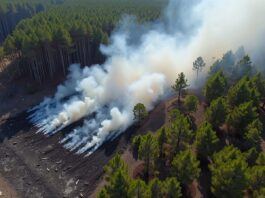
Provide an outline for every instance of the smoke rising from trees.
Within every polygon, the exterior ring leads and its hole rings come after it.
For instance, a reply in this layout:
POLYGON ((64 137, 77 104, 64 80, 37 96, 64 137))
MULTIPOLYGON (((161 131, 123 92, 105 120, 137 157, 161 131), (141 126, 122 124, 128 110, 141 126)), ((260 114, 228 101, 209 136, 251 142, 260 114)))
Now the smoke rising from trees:
POLYGON ((133 122, 133 108, 135 104, 142 103, 150 110, 172 91, 171 87, 180 72, 184 72, 192 86, 197 74, 192 69, 192 64, 197 57, 202 56, 208 64, 212 62, 213 57, 219 57, 228 50, 236 50, 239 46, 243 45, 247 53, 251 55, 255 61, 259 61, 264 50, 264 42, 261 42, 265 34, 265 10, 265 0, 194 0, 190 1, 182 0, 170 0, 169 4, 165 11, 165 15, 160 21, 142 25, 136 24, 132 18, 122 20, 121 25, 112 33, 110 45, 101 47, 101 52, 108 58, 104 64, 81 68, 77 64, 70 67, 69 75, 65 83, 59 86, 54 97, 46 99, 32 110, 31 121, 39 127, 39 131, 47 135, 51 135, 78 120, 84 118, 83 126, 76 128, 60 141, 65 147, 78 153, 91 153, 108 140, 116 137, 127 129, 133 122))

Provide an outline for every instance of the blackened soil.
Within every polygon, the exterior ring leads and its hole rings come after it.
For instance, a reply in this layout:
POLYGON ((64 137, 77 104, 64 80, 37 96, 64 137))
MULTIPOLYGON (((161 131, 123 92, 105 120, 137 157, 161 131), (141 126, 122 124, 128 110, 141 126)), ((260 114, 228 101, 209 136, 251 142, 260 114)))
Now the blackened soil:
MULTIPOLYGON (((65 149, 58 143, 70 129, 72 126, 62 132, 50 137, 46 137, 41 134, 36 134, 36 128, 31 125, 28 121, 26 112, 20 113, 12 117, 0 119, 0 173, 12 186, 16 191, 19 197, 33 198, 40 197, 54 198, 59 197, 91 197, 97 186, 102 181, 103 169, 104 165, 111 159, 116 152, 122 152, 128 149, 132 134, 136 133, 144 133, 149 130, 153 131, 161 127, 165 121, 165 116, 164 112, 165 107, 164 103, 160 103, 153 111, 140 129, 134 125, 114 141, 105 143, 103 146, 91 155, 87 157, 83 155, 77 155, 65 149)), ((75 123, 77 125, 82 123, 75 123)))

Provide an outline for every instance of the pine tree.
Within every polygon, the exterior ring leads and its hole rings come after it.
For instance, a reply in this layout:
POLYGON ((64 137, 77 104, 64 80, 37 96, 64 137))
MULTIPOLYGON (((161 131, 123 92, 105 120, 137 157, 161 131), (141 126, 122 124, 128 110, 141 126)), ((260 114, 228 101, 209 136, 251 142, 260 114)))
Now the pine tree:
POLYGON ((261 134, 262 136, 263 129, 263 125, 259 119, 256 119, 250 123, 246 128, 244 135, 244 139, 249 143, 250 147, 259 147, 261 139, 262 139, 261 134))
POLYGON ((224 75, 223 72, 220 71, 210 76, 206 83, 204 90, 204 94, 208 103, 210 103, 214 100, 225 95, 227 88, 227 80, 224 75))
POLYGON ((245 78, 240 79, 234 86, 230 88, 227 95, 228 103, 231 107, 237 106, 243 103, 253 101, 256 105, 259 97, 259 94, 256 88, 251 86, 251 83, 248 77, 243 77, 245 78))
POLYGON ((209 165, 210 170, 212 175, 211 182, 211 190, 215 197, 243 197, 244 190, 246 189, 248 182, 247 174, 248 166, 245 157, 239 150, 232 146, 226 146, 224 149, 213 155, 213 163, 209 165))
POLYGON ((169 131, 169 143, 172 148, 172 154, 174 154, 179 151, 181 147, 179 146, 183 145, 184 146, 188 144, 191 140, 194 134, 190 128, 190 124, 188 118, 183 115, 180 114, 171 124, 171 127, 169 131))
POLYGON ((265 153, 264 152, 260 152, 256 161, 256 164, 261 166, 265 166, 265 153))
POLYGON ((202 57, 198 57, 195 61, 194 63, 193 61, 193 70, 195 70, 197 75, 197 80, 198 78, 199 71, 200 73, 205 66, 206 65, 202 57))
POLYGON ((150 132, 149 133, 141 137, 142 138, 141 141, 139 148, 139 159, 140 159, 144 161, 145 169, 146 180, 148 181, 151 171, 154 166, 154 162, 156 158, 158 155, 158 145, 156 140, 150 132))
POLYGON ((237 78, 241 78, 242 76, 246 75, 250 76, 251 75, 253 71, 252 70, 253 66, 252 68, 252 63, 249 56, 247 55, 245 55, 236 65, 234 70, 233 75, 237 77, 237 78))
POLYGON ((182 197, 181 189, 180 184, 177 180, 176 178, 172 177, 171 178, 167 178, 164 182, 164 186, 165 196, 167 198, 178 198, 182 197))
POLYGON ((143 181, 139 179, 136 180, 135 180, 131 183, 130 190, 130 197, 137 198, 146 198, 148 197, 147 186, 144 181, 143 181))
POLYGON ((186 109, 189 113, 192 112, 193 112, 197 111, 197 107, 199 103, 199 101, 197 97, 193 95, 190 95, 186 96, 184 103, 184 105, 186 109))
POLYGON ((99 193, 97 196, 97 198, 109 198, 109 197, 105 188, 103 188, 99 193))
POLYGON ((258 191, 264 187, 265 185, 265 167, 264 165, 260 166, 262 165, 256 165, 252 167, 251 167, 248 174, 250 182, 250 184, 252 191, 258 191))
POLYGON ((139 103, 137 104, 136 104, 133 110, 134 116, 134 120, 136 120, 140 125, 140 123, 148 114, 144 105, 145 104, 139 103))
POLYGON ((164 146, 167 142, 167 136, 165 127, 162 127, 158 132, 157 140, 158 144, 159 154, 159 158, 161 159, 165 157, 165 151, 164 146))
POLYGON ((264 75, 263 77, 261 73, 258 73, 258 74, 254 76, 251 80, 251 85, 254 89, 255 87, 258 93, 257 95, 259 95, 262 100, 263 104, 262 107, 265 108, 265 80, 264 75))
POLYGON ((253 106, 252 102, 248 102, 242 104, 237 107, 236 107, 230 112, 229 113, 226 120, 227 124, 232 128, 232 131, 235 131, 243 136, 245 130, 248 125, 249 124, 254 121, 257 117, 258 116, 256 107, 253 107, 253 106))
POLYGON ((159 198, 163 197, 163 183, 158 179, 156 178, 152 180, 149 185, 149 192, 150 198, 159 198))
POLYGON ((188 81, 185 76, 183 72, 181 72, 178 76, 178 77, 175 82, 175 83, 172 87, 174 91, 178 93, 178 102, 180 105, 180 99, 182 91, 189 86, 187 83, 188 81))
POLYGON ((169 114, 170 116, 170 121, 171 123, 175 120, 180 116, 181 116, 181 112, 177 109, 172 109, 174 110, 171 110, 169 114))
POLYGON ((211 123, 214 128, 216 129, 220 126, 225 122, 227 116, 228 110, 227 106, 226 101, 224 98, 220 97, 211 102, 210 106, 207 108, 206 113, 206 120, 210 123, 211 123))
POLYGON ((106 176, 106 180, 109 181, 112 176, 118 171, 121 170, 125 172, 129 171, 127 170, 127 166, 119 154, 116 154, 108 163, 104 168, 104 169, 106 176))
POLYGON ((130 180, 127 174, 122 170, 118 170, 110 179, 110 180, 109 184, 105 187, 106 189, 107 195, 111 198, 116 198, 118 197, 127 198, 131 197, 128 195, 130 195, 129 191, 130 185, 130 180))
POLYGON ((136 154, 137 158, 138 158, 140 143, 141 145, 141 139, 142 141, 141 135, 136 135, 138 136, 133 137, 132 143, 134 152, 136 154))
POLYGON ((209 157, 217 150, 219 142, 219 140, 217 136, 215 130, 214 132, 210 123, 204 122, 199 128, 196 133, 196 137, 195 144, 198 154, 204 157, 209 157))
POLYGON ((191 151, 192 150, 190 150, 181 151, 181 152, 175 156, 172 162, 172 169, 173 173, 181 183, 186 185, 191 183, 193 180, 198 178, 200 174, 199 162, 191 151))

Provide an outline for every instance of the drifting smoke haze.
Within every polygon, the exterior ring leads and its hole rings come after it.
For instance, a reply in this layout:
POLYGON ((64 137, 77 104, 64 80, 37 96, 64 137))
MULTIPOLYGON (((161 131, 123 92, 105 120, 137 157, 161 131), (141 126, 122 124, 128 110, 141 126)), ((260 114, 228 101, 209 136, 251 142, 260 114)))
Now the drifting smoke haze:
POLYGON ((213 57, 219 57, 228 50, 236 50, 239 46, 243 45, 246 51, 258 62, 264 52, 265 18, 265 0, 194 0, 190 1, 182 0, 170 0, 161 21, 151 24, 139 25, 134 22, 133 18, 125 18, 111 36, 110 46, 101 46, 102 53, 108 58, 104 64, 81 68, 77 65, 72 65, 69 70, 69 74, 66 82, 58 87, 57 92, 53 98, 46 99, 39 105, 32 109, 31 121, 38 127, 39 131, 47 135, 51 135, 82 118, 84 118, 83 126, 76 128, 60 141, 65 147, 78 153, 85 153, 90 154, 106 141, 114 138, 127 129, 133 122, 133 108, 136 103, 142 103, 150 110, 171 92, 171 86, 179 73, 184 72, 188 79, 190 84, 194 85, 195 74, 192 70, 192 63, 198 56, 202 56, 210 64, 213 57))

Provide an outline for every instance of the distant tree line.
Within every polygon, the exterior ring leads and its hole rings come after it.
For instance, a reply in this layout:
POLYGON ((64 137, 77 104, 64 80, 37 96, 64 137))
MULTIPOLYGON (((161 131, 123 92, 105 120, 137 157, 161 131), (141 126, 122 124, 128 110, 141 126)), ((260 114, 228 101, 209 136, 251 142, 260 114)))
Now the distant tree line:
POLYGON ((63 5, 49 9, 48 11, 37 14, 33 18, 21 21, 11 35, 7 37, 3 45, 2 53, 9 54, 15 53, 19 54, 21 60, 18 69, 18 74, 28 74, 37 81, 41 82, 48 78, 53 78, 58 73, 65 74, 70 63, 79 63, 82 65, 88 65, 96 63, 100 63, 105 60, 99 50, 99 44, 108 44, 108 39, 111 32, 124 13, 135 15, 139 22, 155 20, 160 16, 160 11, 163 4, 160 0, 151 1, 110 0, 112 1, 104 0, 67 0, 63 5))
POLYGON ((64 2, 64 0, 1 0, 0 7, 0 45, 4 40, 14 29, 17 24, 23 19, 28 18, 33 16, 37 13, 45 10, 49 7, 53 5, 56 5, 64 2))

